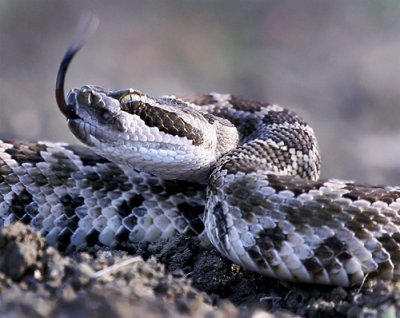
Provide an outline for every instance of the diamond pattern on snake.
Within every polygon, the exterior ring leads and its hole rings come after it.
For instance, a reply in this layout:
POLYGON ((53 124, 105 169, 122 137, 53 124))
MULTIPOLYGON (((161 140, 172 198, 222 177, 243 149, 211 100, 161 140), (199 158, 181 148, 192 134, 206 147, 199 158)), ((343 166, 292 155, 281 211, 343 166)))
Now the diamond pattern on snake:
POLYGON ((56 86, 57 101, 71 131, 85 146, 69 145, 64 143, 0 141, 0 223, 4 225, 17 221, 29 224, 44 236, 48 242, 62 250, 99 244, 117 247, 122 242, 154 241, 169 238, 179 233, 198 235, 205 245, 210 242, 225 256, 246 269, 287 281, 348 286, 360 284, 366 276, 373 274, 384 280, 396 279, 400 261, 400 188, 387 186, 375 187, 337 179, 319 180, 320 156, 313 130, 299 115, 277 105, 216 93, 185 97, 167 96, 154 98, 135 89, 112 90, 90 85, 71 90, 64 98, 64 79, 71 60, 87 38, 87 34, 72 44, 61 63, 56 86))

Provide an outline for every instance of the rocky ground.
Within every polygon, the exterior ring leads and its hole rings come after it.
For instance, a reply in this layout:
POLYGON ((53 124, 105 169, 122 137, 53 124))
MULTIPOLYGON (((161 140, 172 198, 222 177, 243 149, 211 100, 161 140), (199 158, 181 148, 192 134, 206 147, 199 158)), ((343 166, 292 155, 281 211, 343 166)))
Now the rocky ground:
POLYGON ((171 241, 154 244, 144 244, 139 246, 127 245, 123 251, 115 251, 102 247, 97 247, 64 255, 44 243, 43 239, 30 228, 20 223, 0 229, 0 317, 7 317, 162 317, 285 317, 289 316, 328 317, 373 317, 377 316, 392 317, 399 315, 400 302, 398 293, 399 285, 367 280, 362 287, 349 289, 334 287, 290 284, 247 272, 223 258, 212 247, 203 249, 195 238, 181 236, 171 241))

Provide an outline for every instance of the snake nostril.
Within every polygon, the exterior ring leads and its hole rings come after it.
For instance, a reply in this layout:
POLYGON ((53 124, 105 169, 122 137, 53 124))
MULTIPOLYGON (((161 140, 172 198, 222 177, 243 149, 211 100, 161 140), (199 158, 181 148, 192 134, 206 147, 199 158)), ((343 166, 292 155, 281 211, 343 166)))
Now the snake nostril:
POLYGON ((109 110, 103 108, 98 111, 99 119, 103 122, 108 122, 112 117, 112 115, 109 110))
POLYGON ((70 119, 76 119, 81 118, 77 115, 76 106, 75 104, 67 104, 66 107, 68 114, 67 118, 70 119))

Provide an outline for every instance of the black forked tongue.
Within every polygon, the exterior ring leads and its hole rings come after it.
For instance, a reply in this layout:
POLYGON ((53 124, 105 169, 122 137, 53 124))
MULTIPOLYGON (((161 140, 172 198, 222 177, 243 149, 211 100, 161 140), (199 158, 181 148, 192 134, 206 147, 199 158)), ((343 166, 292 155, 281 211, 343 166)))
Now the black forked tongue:
POLYGON ((79 118, 70 105, 67 104, 65 97, 64 87, 65 77, 70 63, 75 54, 80 50, 94 33, 98 27, 99 21, 97 17, 90 13, 82 14, 77 27, 75 36, 69 47, 64 55, 62 60, 57 74, 55 91, 56 99, 59 108, 62 113, 69 119, 75 119, 79 118))

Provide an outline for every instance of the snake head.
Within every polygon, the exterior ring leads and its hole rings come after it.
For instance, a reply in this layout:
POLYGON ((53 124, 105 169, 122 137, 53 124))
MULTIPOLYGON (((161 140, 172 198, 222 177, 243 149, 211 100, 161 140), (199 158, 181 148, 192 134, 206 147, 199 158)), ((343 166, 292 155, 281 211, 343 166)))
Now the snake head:
POLYGON ((100 155, 119 165, 123 170, 128 171, 134 169, 148 172, 166 179, 179 179, 200 182, 206 182, 208 174, 218 158, 224 153, 237 146, 238 136, 236 129, 231 123, 208 114, 204 114, 190 106, 190 104, 173 97, 152 97, 134 89, 116 90, 110 90, 95 86, 84 86, 69 92, 67 100, 69 111, 75 115, 68 118, 68 125, 74 135, 100 155), (220 135, 226 135, 226 130, 230 130, 232 138, 222 146, 217 142, 220 135))

